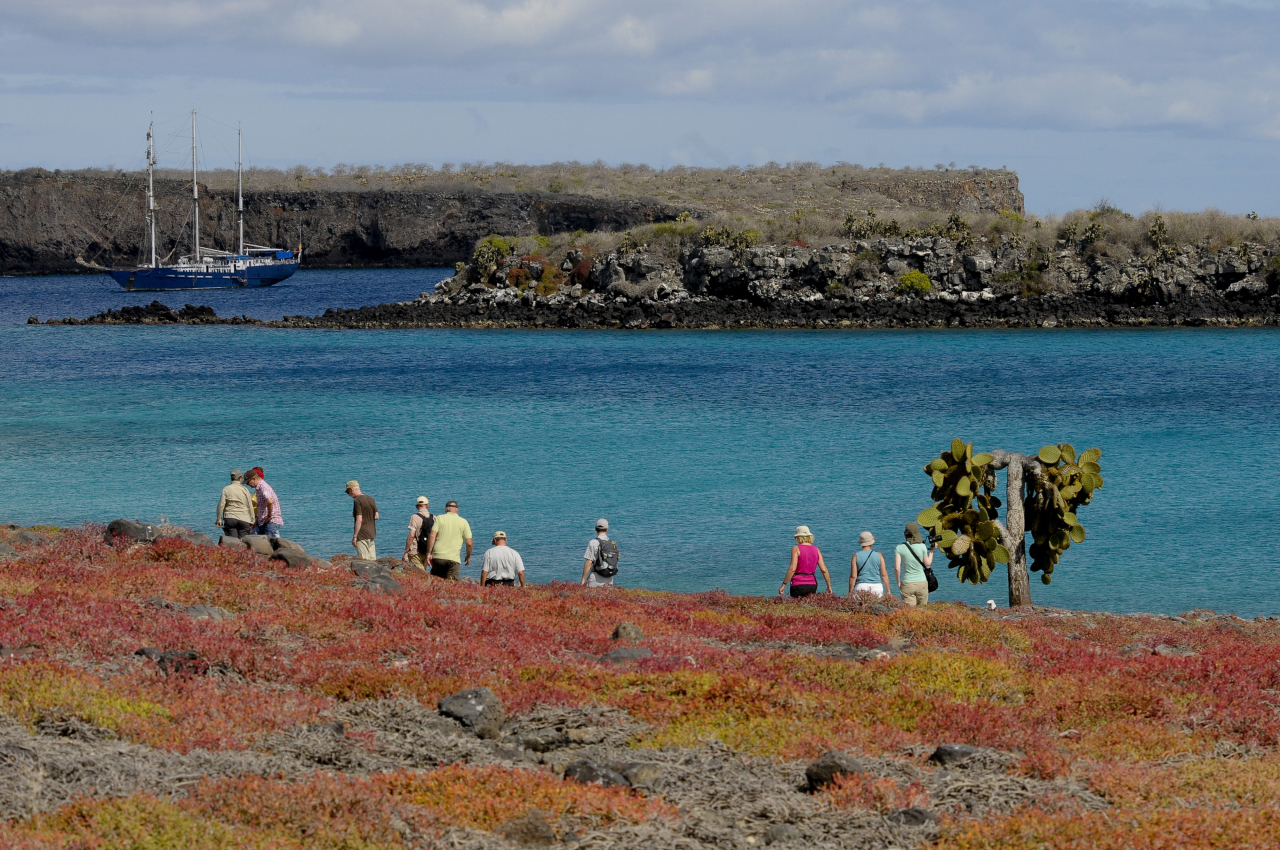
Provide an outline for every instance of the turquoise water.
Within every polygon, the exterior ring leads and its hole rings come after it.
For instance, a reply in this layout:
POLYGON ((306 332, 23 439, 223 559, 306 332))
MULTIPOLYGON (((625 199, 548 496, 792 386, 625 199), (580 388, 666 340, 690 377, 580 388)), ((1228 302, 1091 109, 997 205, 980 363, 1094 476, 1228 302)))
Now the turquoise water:
MULTIPOLYGON (((264 466, 282 501, 288 535, 322 556, 350 551, 350 506, 343 483, 356 477, 380 504, 379 553, 399 555, 415 496, 427 494, 436 510, 457 498, 481 545, 499 528, 524 555, 532 580, 577 579, 595 518, 608 517, 624 554, 620 584, 655 588, 772 594, 785 571, 794 525, 810 525, 843 593, 858 532, 871 529, 890 553, 906 522, 929 503, 930 486, 920 467, 958 435, 983 448, 1029 450, 1059 440, 1103 448, 1104 491, 1080 514, 1090 538, 1066 554, 1048 588, 1033 576, 1032 597, 1044 604, 1105 610, 1175 612, 1206 606, 1247 616, 1280 613, 1275 542, 1279 337, 1276 331, 751 332, 296 331, 243 328, 77 328, 0 326, 2 521, 63 524, 121 516, 168 519, 212 534, 216 499, 231 467, 264 466)), ((1004 574, 981 588, 963 587, 943 571, 940 598, 1006 602, 1004 574)))

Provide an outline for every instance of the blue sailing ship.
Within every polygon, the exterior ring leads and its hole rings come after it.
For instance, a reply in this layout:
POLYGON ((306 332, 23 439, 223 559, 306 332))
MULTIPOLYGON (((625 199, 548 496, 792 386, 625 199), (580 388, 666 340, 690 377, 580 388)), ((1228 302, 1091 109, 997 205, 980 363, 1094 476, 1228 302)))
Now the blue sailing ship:
POLYGON ((154 125, 148 129, 148 173, 146 217, 150 239, 150 264, 145 266, 105 269, 126 291, 159 291, 246 287, 269 287, 288 278, 299 268, 302 253, 301 244, 296 251, 249 244, 244 241, 242 162, 242 144, 238 138, 237 178, 238 250, 233 253, 201 246, 197 163, 196 112, 192 112, 192 177, 193 199, 192 253, 167 266, 157 261, 154 186, 154 125))

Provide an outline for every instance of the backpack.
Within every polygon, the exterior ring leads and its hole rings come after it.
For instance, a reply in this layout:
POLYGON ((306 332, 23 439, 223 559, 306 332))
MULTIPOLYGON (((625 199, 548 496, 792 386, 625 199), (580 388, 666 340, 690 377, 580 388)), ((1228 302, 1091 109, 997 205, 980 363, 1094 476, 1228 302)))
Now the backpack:
POLYGON ((619 549, 614 541, 600 539, 592 571, 606 578, 614 576, 618 573, 619 549))
POLYGON ((426 554, 430 534, 433 528, 436 519, 435 515, 429 514, 421 519, 423 519, 418 535, 417 546, 419 554, 426 554))

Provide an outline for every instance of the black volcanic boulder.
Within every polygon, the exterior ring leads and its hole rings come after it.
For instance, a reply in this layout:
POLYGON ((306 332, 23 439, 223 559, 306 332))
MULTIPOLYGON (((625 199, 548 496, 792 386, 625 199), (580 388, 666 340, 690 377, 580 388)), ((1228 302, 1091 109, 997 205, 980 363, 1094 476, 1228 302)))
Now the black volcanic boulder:
POLYGON ((104 533, 105 542, 111 543, 118 539, 133 543, 151 543, 160 535, 153 525, 125 519, 116 519, 109 523, 104 533))
POLYGON ((438 704, 439 713, 458 721, 479 738, 497 738, 500 734, 505 715, 502 704, 490 688, 477 688, 462 691, 441 699, 438 704))
POLYGON ((864 766, 856 759, 844 753, 832 750, 826 753, 806 768, 806 777, 810 791, 816 791, 833 782, 838 776, 865 772, 864 766))

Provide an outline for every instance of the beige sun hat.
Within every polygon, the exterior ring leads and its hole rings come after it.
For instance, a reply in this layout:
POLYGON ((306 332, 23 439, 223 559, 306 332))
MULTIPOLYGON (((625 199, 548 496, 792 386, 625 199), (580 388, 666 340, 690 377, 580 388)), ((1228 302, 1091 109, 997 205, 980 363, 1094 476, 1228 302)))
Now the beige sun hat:
POLYGON ((812 533, 807 525, 801 525, 796 527, 795 531, 793 536, 797 537, 806 536, 812 536, 812 533))
POLYGON ((350 480, 346 483, 345 490, 359 489, 359 481, 352 479, 354 480, 350 480))
POLYGON ((864 546, 874 544, 876 540, 873 534, 868 531, 862 531, 859 536, 859 544, 864 546))

